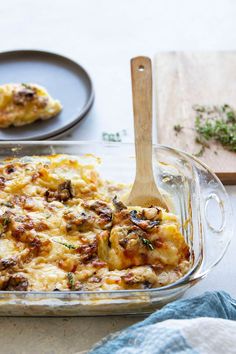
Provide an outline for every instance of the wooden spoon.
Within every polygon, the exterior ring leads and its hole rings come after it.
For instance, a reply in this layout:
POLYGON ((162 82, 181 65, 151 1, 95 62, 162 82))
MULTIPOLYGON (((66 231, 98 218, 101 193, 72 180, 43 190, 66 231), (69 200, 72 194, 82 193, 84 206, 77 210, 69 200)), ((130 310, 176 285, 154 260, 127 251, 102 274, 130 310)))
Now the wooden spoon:
POLYGON ((133 186, 127 201, 128 205, 147 207, 154 206, 160 206, 168 211, 168 207, 163 197, 158 189, 154 179, 152 163, 152 71, 151 60, 146 57, 138 57, 131 59, 131 70, 132 88, 133 102, 134 124, 135 140, 136 162, 136 174, 133 186))

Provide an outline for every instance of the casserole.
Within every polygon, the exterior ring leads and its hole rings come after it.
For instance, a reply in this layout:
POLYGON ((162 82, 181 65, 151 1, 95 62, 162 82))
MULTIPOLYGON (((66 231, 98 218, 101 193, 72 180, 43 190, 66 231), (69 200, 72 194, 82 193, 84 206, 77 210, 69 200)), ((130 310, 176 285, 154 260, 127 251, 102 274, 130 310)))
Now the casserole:
MULTIPOLYGON (((91 315, 125 314, 149 312, 158 307, 181 296, 188 288, 206 275, 214 265, 218 263, 225 253, 232 234, 232 210, 225 190, 218 178, 203 164, 196 159, 185 153, 163 146, 153 146, 153 162, 155 177, 159 186, 170 199, 172 211, 178 215, 181 226, 181 231, 194 257, 192 261, 192 266, 188 273, 176 282, 160 288, 128 290, 54 292, 24 291, 0 291, 0 315, 34 315, 61 316, 91 315)), ((85 142, 21 142, 17 143, 0 143, 1 160, 7 157, 16 157, 57 154, 67 154, 77 156, 81 156, 85 154, 95 154, 101 158, 102 162, 98 169, 102 178, 121 183, 131 183, 134 178, 135 167, 134 146, 130 144, 108 144, 85 142)))

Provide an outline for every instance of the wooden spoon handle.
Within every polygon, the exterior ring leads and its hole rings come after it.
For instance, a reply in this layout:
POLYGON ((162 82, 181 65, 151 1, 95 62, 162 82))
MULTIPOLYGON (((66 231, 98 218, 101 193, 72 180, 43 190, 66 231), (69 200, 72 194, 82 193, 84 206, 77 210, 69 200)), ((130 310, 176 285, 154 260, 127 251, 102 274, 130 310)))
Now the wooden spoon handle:
POLYGON ((150 58, 140 56, 135 58, 131 59, 131 74, 132 84, 133 102, 134 122, 135 138, 136 160, 136 179, 143 183, 148 183, 152 182, 151 178, 153 177, 152 160, 152 67, 150 58))

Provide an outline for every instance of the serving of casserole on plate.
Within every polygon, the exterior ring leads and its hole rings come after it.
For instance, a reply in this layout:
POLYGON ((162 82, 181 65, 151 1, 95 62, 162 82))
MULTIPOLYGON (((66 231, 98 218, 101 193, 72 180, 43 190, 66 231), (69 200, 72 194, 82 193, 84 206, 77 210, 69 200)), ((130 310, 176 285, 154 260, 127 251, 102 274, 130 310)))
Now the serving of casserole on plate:
POLYGON ((12 126, 21 126, 29 124, 36 121, 40 119, 45 120, 49 119, 55 116, 60 112, 62 108, 61 104, 58 100, 54 100, 48 93, 46 89, 36 84, 15 83, 13 84, 6 84, 0 86, 0 128, 6 128, 12 126))
POLYGON ((205 166, 183 153, 164 147, 154 147, 153 158, 156 178, 164 193, 171 196, 173 208, 170 213, 156 206, 145 208, 125 206, 125 197, 130 187, 134 172, 133 146, 57 142, 48 144, 40 143, 1 144, 0 187, 0 234, 0 314, 19 315, 86 315, 147 312, 179 296, 191 285, 206 274, 210 269, 222 256, 228 244, 231 233, 229 225, 226 219, 231 217, 231 211, 224 188, 205 166), (214 225, 207 211, 209 200, 220 210, 221 225, 214 225), (205 251, 214 243, 214 252, 205 251), (224 204, 219 209, 219 202, 223 199, 224 204), (99 158, 93 156, 94 151, 99 158))

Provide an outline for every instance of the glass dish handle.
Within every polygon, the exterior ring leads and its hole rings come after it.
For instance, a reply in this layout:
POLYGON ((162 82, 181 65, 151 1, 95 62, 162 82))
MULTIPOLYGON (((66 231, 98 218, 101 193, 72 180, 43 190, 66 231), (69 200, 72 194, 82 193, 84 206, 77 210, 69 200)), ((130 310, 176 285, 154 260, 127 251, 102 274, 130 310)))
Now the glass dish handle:
POLYGON ((197 280, 206 276, 211 269, 218 264, 223 257, 228 247, 234 231, 234 221, 231 203, 223 185, 219 181, 215 181, 213 188, 209 188, 201 197, 201 206, 203 210, 204 219, 202 223, 202 228, 203 246, 202 250, 203 254, 203 258, 202 263, 198 271, 191 278, 191 282, 197 280))
POLYGON ((204 211, 204 216, 207 224, 210 229, 214 232, 218 233, 223 232, 226 221, 226 215, 223 201, 220 198, 216 193, 212 193, 206 198, 205 202, 204 211), (214 204, 215 202, 215 207, 218 208, 218 212, 220 220, 221 221, 215 220, 211 220, 209 213, 211 213, 212 203, 214 208, 214 204), (217 226, 217 221, 218 221, 218 225, 217 226))

